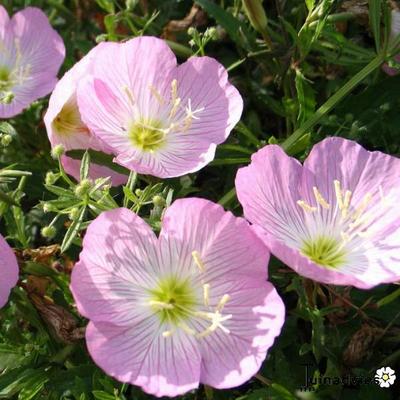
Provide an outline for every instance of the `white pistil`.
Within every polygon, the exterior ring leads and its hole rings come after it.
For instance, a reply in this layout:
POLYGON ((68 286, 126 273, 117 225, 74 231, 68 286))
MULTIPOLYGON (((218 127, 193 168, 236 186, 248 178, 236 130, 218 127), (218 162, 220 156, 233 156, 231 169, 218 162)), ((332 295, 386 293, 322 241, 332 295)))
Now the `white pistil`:
POLYGON ((204 273, 206 270, 205 266, 202 260, 201 259, 199 252, 195 250, 196 251, 192 251, 192 257, 194 261, 198 268, 199 268, 200 272, 204 273))
POLYGON ((151 300, 150 302, 149 300, 149 305, 159 308, 161 310, 168 309, 172 309, 174 308, 173 304, 167 303, 161 301, 151 300))
POLYGON ((330 204, 326 201, 322 195, 318 190, 317 187, 314 186, 313 189, 314 195, 316 200, 323 208, 328 209, 330 208, 330 204))
POLYGON ((193 119, 198 120, 199 118, 196 114, 203 111, 204 109, 204 107, 194 110, 192 110, 191 100, 189 97, 187 107, 185 108, 186 116, 184 120, 183 132, 184 131, 185 132, 191 128, 192 122, 193 119))
POLYGON ((198 333, 197 336, 199 338, 203 338, 209 335, 214 332, 219 328, 224 332, 228 334, 230 333, 229 329, 222 325, 222 323, 232 318, 231 314, 227 315, 223 315, 218 311, 214 312, 216 313, 206 313, 207 317, 211 319, 211 325, 202 332, 198 333))
POLYGON ((203 298, 204 304, 207 308, 209 306, 209 302, 210 288, 210 284, 207 283, 203 285, 203 298))
POLYGON ((309 204, 302 200, 298 200, 297 203, 304 211, 309 212, 313 212, 317 210, 317 208, 315 207, 310 206, 309 204))

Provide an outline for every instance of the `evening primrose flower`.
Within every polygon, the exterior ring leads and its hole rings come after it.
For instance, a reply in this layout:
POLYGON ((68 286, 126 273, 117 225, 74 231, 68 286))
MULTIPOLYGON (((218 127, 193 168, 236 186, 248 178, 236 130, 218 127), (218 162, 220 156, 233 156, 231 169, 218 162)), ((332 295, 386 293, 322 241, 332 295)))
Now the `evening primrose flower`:
POLYGON ((400 198, 400 160, 380 152, 369 152, 355 142, 336 137, 327 139, 314 146, 303 166, 296 160, 290 157, 277 145, 266 146, 253 155, 250 166, 239 169, 236 179, 237 194, 246 218, 255 225, 257 231, 272 253, 301 275, 323 283, 354 286, 360 288, 369 288, 382 283, 400 281, 400 209, 398 205, 400 198))
POLYGON ((144 221, 130 210, 122 208, 104 212, 91 223, 85 236, 79 262, 75 265, 72 275, 71 289, 80 313, 90 319, 86 332, 87 345, 92 358, 105 372, 121 381, 141 386, 144 391, 159 396, 176 396, 197 387, 199 382, 218 388, 227 388, 241 385, 257 372, 284 321, 284 304, 270 282, 266 282, 269 252, 244 219, 235 217, 218 205, 206 200, 193 198, 175 201, 166 211, 162 221, 162 229, 158 238, 144 221))
POLYGON ((0 234, 0 269, 1 273, 0 284, 0 308, 4 306, 7 302, 11 289, 15 286, 18 280, 19 269, 16 258, 12 250, 3 237, 0 234))
POLYGON ((38 8, 30 7, 18 12, 10 19, 5 8, 0 5, 0 118, 8 118, 18 114, 31 103, 51 92, 57 81, 56 75, 65 57, 65 49, 62 39, 49 23, 46 15, 38 8))
POLYGON ((180 176, 200 169, 214 158, 216 145, 224 141, 240 118, 243 106, 242 98, 239 93, 228 81, 226 69, 214 59, 207 57, 192 57, 179 67, 173 53, 164 41, 153 37, 139 37, 110 47, 102 47, 97 53, 91 76, 78 86, 78 102, 83 121, 96 136, 109 145, 117 156, 115 161, 128 168, 143 174, 149 174, 163 178, 180 176))
MULTIPOLYGON (((50 142, 53 149, 62 144, 65 150, 82 149, 91 149, 111 154, 111 152, 107 145, 94 136, 82 121, 77 102, 76 94, 78 82, 90 71, 92 63, 99 48, 103 47, 111 47, 116 45, 111 43, 102 43, 94 48, 68 71, 57 84, 49 100, 49 107, 45 115, 44 120, 50 142)), ((92 179, 110 176, 112 184, 116 186, 126 182, 127 176, 117 173, 106 167, 91 163, 89 174, 92 179)), ((80 161, 64 155, 61 158, 62 164, 67 173, 79 181, 80 171, 80 161)))

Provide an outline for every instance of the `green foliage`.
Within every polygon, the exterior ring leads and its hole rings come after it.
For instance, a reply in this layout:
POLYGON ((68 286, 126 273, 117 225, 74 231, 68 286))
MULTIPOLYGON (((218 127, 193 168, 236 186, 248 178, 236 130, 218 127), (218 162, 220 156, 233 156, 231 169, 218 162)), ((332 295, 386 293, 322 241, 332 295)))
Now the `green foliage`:
MULTIPOLYGON (((69 288, 71 268, 78 257, 84 232, 90 222, 103 211, 124 206, 139 214, 157 231, 165 208, 175 199, 193 195, 213 200, 240 216, 241 210, 234 191, 234 179, 238 167, 247 164, 255 151, 268 143, 281 144, 288 153, 304 159, 313 144, 330 135, 337 135, 356 140, 371 150, 381 150, 393 155, 400 155, 400 77, 389 77, 381 71, 381 64, 392 61, 400 41, 390 37, 390 3, 385 0, 362 2, 336 2, 332 0, 313 0, 263 1, 265 18, 256 19, 240 0, 195 0, 203 12, 195 23, 174 31, 167 30, 170 20, 182 20, 189 12, 193 2, 186 0, 107 0, 85 1, 63 0, 4 0, 4 4, 10 13, 29 5, 42 8, 65 41, 67 52, 62 74, 99 41, 119 41, 145 34, 165 37, 181 62, 194 54, 214 57, 228 68, 231 80, 240 91, 245 101, 244 115, 227 141, 218 147, 215 160, 200 172, 175 179, 162 180, 148 176, 139 176, 112 162, 111 156, 95 151, 69 151, 68 156, 82 161, 79 182, 67 176, 58 160, 52 159, 42 118, 47 106, 47 99, 38 100, 16 118, 0 122, 0 231, 16 249, 21 269, 20 283, 13 291, 8 306, 0 310, 0 399, 29 400, 139 400, 153 398, 135 387, 117 382, 95 367, 86 349, 82 332, 88 322, 77 314, 69 288), (89 166, 94 163, 106 166, 129 177, 122 189, 111 188, 107 179, 89 180, 89 166), (50 228, 55 237, 41 235, 42 228, 50 228), (67 328, 62 333, 56 324, 63 320, 67 328)), ((241 387, 228 390, 215 390, 205 387, 181 397, 185 399, 274 400, 399 399, 399 383, 388 390, 373 384, 324 384, 323 378, 351 376, 373 377, 377 367, 388 366, 400 371, 400 291, 389 284, 367 291, 321 285, 300 277, 273 258, 270 267, 270 279, 283 297, 287 310, 285 326, 258 375, 241 387), (312 383, 305 392, 306 366, 312 383)))

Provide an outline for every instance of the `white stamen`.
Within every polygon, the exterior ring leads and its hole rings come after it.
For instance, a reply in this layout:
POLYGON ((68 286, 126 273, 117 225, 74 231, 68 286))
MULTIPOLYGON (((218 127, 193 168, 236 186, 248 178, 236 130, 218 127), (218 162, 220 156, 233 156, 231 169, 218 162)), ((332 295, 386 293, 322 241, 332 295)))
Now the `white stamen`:
POLYGON ((209 305, 209 301, 210 287, 210 283, 209 285, 208 283, 203 285, 203 296, 204 304, 207 308, 209 305))
POLYGON ((192 251, 192 257, 195 263, 199 269, 202 273, 206 271, 205 265, 204 264, 200 257, 200 255, 198 251, 192 251))
POLYGON ((304 201, 302 200, 298 200, 297 203, 304 211, 309 212, 313 212, 317 210, 317 208, 311 206, 304 201))
POLYGON ((129 102, 132 107, 135 103, 135 100, 132 92, 129 87, 125 85, 123 88, 123 90, 127 96, 129 102))
POLYGON ((168 331, 164 331, 162 334, 162 335, 164 338, 168 338, 168 337, 172 336, 173 332, 172 330, 168 331))
POLYGON ((230 300, 230 296, 228 294, 224 294, 220 301, 219 302, 216 308, 217 312, 218 312, 222 311, 227 302, 230 300))
POLYGON ((175 307, 172 304, 159 301, 157 301, 151 300, 150 302, 149 300, 149 305, 157 307, 160 309, 172 309, 175 307))
POLYGON ((313 189, 314 195, 316 200, 323 208, 328 209, 330 208, 330 204, 326 201, 322 195, 318 190, 317 187, 314 186, 313 189))
POLYGON ((352 219, 355 221, 357 221, 364 212, 371 201, 372 199, 372 195, 369 193, 367 193, 364 197, 360 204, 353 215, 352 219))
POLYGON ((156 98, 160 105, 164 105, 165 103, 165 101, 159 92, 154 86, 150 84, 149 87, 150 90, 154 97, 156 98))
POLYGON ((344 205, 343 202, 343 197, 342 193, 341 186, 340 182, 338 180, 334 180, 334 185, 337 202, 339 209, 342 210, 344 205))
POLYGON ((196 334, 195 330, 194 330, 187 325, 187 324, 182 321, 180 321, 178 325, 184 332, 190 335, 194 336, 196 334))

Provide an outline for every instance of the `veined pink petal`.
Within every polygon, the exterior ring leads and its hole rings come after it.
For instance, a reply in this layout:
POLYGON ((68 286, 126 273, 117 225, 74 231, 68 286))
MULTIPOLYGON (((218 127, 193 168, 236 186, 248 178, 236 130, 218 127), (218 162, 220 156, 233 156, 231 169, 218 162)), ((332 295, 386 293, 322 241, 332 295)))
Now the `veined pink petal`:
POLYGON ((96 136, 111 147, 116 155, 116 162, 140 173, 149 174, 164 178, 175 177, 199 170, 213 159, 216 145, 224 141, 239 119, 243 108, 242 100, 238 92, 227 80, 227 72, 218 62, 207 57, 198 58, 194 57, 178 67, 175 56, 163 40, 150 37, 139 37, 110 49, 104 49, 98 53, 91 78, 78 88, 78 101, 84 122, 96 136))
POLYGON ((0 234, 0 269, 1 273, 0 284, 0 308, 4 306, 7 303, 10 291, 16 284, 18 280, 19 269, 18 265, 17 260, 12 250, 3 237, 0 234))
MULTIPOLYGON (((90 73, 92 64, 96 54, 102 47, 111 47, 116 44, 106 43, 101 43, 92 50, 69 70, 57 84, 50 98, 49 107, 45 115, 44 119, 47 131, 52 147, 58 144, 62 144, 66 150, 79 149, 91 149, 101 151, 111 155, 111 149, 91 133, 81 119, 76 97, 77 86, 81 80, 85 78, 90 73)), ((97 165, 92 163, 90 167, 89 176, 93 179, 110 176, 111 178, 111 183, 115 186, 125 183, 127 179, 125 175, 117 173, 109 168, 97 165)), ((72 175, 75 179, 79 180, 80 162, 63 155, 62 160, 63 166, 68 174, 72 175)))
POLYGON ((251 165, 238 171, 236 182, 238 197, 243 206, 246 217, 256 225, 255 229, 272 253, 300 274, 323 283, 354 286, 366 289, 381 283, 398 281, 400 277, 399 268, 399 251, 400 213, 397 204, 400 194, 400 160, 379 152, 369 152, 354 142, 340 138, 329 138, 314 146, 303 167, 275 146, 267 146, 253 156, 251 165))
POLYGON ((223 325, 231 332, 226 334, 221 330, 216 331, 212 336, 206 336, 199 341, 200 351, 202 357, 201 382, 210 386, 221 389, 239 386, 248 380, 257 373, 265 359, 268 350, 273 344, 275 339, 280 333, 285 317, 285 308, 283 302, 271 284, 260 279, 242 288, 240 284, 233 285, 230 291, 231 297, 223 310, 225 314, 230 314, 234 316, 223 325))
POLYGON ((86 332, 86 337, 90 354, 98 365, 110 375, 121 381, 141 386, 144 391, 157 397, 166 396, 175 397, 198 387, 200 375, 200 355, 197 342, 194 338, 178 331, 172 338, 163 338, 158 319, 154 316, 133 327, 123 328, 105 323, 90 322, 86 332))
POLYGON ((87 345, 94 360, 102 369, 119 380, 141 386, 146 392, 159 396, 175 396, 197 387, 200 381, 220 388, 240 385, 256 373, 283 324, 284 310, 282 302, 270 283, 265 281, 269 253, 245 220, 224 211, 222 207, 202 199, 177 200, 166 212, 162 222, 162 229, 158 239, 144 221, 126 208, 102 213, 89 227, 84 240, 81 256, 73 271, 71 286, 79 311, 91 320, 87 330, 87 345))
POLYGON ((7 93, 12 93, 14 97, 8 105, 0 101, 0 117, 6 118, 11 117, 19 113, 33 101, 48 94, 54 87, 57 81, 56 75, 65 57, 65 49, 62 39, 50 25, 46 16, 39 8, 29 7, 16 13, 9 21, 3 8, 0 20, 1 27, 0 32, 3 49, 2 54, 2 66, 7 68, 9 85, 4 92, 0 92, 1 98, 7 93))
POLYGON ((141 287, 153 287, 159 266, 155 252, 157 239, 149 226, 139 217, 127 209, 120 208, 103 213, 90 224, 85 237, 80 258, 73 271, 71 281, 71 289, 81 314, 95 321, 101 321, 126 325, 143 315, 141 307, 142 297, 141 287))

